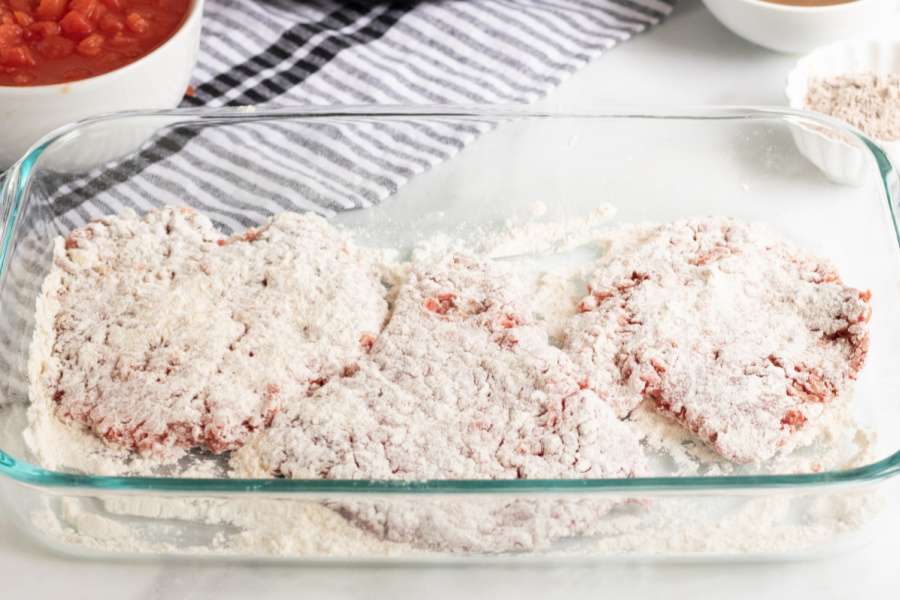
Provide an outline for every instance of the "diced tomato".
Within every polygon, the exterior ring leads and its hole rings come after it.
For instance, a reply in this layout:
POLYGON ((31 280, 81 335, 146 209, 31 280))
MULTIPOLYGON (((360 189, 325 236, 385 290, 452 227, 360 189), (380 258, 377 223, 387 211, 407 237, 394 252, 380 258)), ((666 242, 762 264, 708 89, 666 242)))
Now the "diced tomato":
POLYGON ((40 85, 58 83, 91 77, 117 69, 151 52, 167 40, 183 22, 192 0, 0 0, 0 49, 4 49, 0 72, 0 86, 15 85, 40 85))
POLYGON ((72 39, 77 40, 87 36, 93 32, 93 27, 88 19, 81 13, 73 10, 68 12, 60 21, 60 26, 64 35, 72 39))
POLYGON ((65 12, 66 8, 66 0, 39 0, 39 3, 34 13, 37 18, 43 20, 59 20, 65 12))
POLYGON ((150 25, 146 19, 137 13, 132 12, 127 15, 126 19, 126 23, 128 27, 132 32, 140 34, 146 33, 149 29, 150 25))
POLYGON ((14 11, 14 16, 17 24, 24 28, 26 28, 34 22, 33 17, 29 13, 22 11, 14 11))
MULTIPOLYGON (((104 49, 98 60, 101 64, 123 64, 125 57, 123 53, 104 47, 104 49)), ((103 46, 106 46, 105 41, 103 46)))
POLYGON ((33 8, 32 5, 31 0, 8 0, 8 4, 10 9, 14 12, 25 12, 30 14, 33 8))
POLYGON ((21 44, 24 31, 18 24, 4 24, 0 26, 0 48, 7 48, 19 46, 21 44))
POLYGON ((97 56, 103 48, 104 38, 101 34, 93 33, 82 40, 77 46, 78 53, 85 56, 97 56))
POLYGON ((73 41, 58 35, 51 35, 36 44, 37 50, 44 56, 50 59, 59 59, 67 57, 73 53, 75 45, 73 41))
POLYGON ((108 13, 99 19, 99 29, 105 33, 112 34, 121 32, 124 28, 124 24, 121 18, 111 13, 108 13))
POLYGON ((0 49, 0 65, 11 67, 27 67, 35 65, 35 60, 29 48, 21 45, 13 47, 0 49))
POLYGON ((119 33, 112 36, 109 40, 110 45, 119 48, 127 48, 133 46, 135 42, 135 38, 121 33, 119 33))
POLYGON ((70 0, 68 7, 70 11, 75 11, 80 13, 88 19, 93 17, 97 8, 98 4, 97 0, 70 0))
POLYGON ((35 39, 41 40, 49 36, 59 35, 61 30, 59 24, 53 21, 38 21, 29 26, 29 31, 35 39))

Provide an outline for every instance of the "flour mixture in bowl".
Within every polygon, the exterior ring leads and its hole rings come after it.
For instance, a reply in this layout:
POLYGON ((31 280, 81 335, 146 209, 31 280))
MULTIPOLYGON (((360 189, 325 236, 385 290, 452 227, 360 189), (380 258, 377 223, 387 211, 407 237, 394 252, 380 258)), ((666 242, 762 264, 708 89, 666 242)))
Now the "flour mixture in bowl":
POLYGON ((874 139, 886 142, 895 142, 900 140, 900 75, 893 73, 862 72, 836 75, 825 77, 812 77, 809 82, 807 94, 804 100, 805 108, 838 118, 859 129, 874 139))

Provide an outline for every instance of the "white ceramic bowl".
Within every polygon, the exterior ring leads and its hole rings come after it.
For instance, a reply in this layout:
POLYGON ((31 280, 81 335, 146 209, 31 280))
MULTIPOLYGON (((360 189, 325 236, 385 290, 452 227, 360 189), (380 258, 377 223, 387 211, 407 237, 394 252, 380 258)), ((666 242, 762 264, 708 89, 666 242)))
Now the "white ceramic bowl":
POLYGON ((898 8, 898 0, 856 0, 841 4, 816 7, 807 7, 778 4, 761 0, 703 0, 710 11, 722 24, 738 35, 761 46, 781 52, 796 53, 807 52, 819 46, 843 39, 862 36, 884 24, 884 19, 898 8))
POLYGON ((180 102, 189 83, 191 73, 197 61, 204 0, 193 0, 186 18, 179 29, 163 45, 136 61, 106 74, 67 83, 41 86, 0 86, 0 121, 3 130, 0 139, 0 172, 12 164, 36 141, 45 134, 64 124, 101 113, 124 110, 173 108, 180 102))
MULTIPOLYGON (((788 77, 785 91, 790 108, 806 110, 805 101, 810 79, 848 73, 871 72, 900 74, 900 41, 886 40, 859 40, 839 42, 817 49, 800 59, 788 77)), ((793 129, 794 137, 800 150, 832 180, 847 184, 855 184, 862 178, 867 166, 863 164, 867 155, 853 139, 849 142, 806 126, 798 126, 793 129)), ((874 140, 886 152, 893 165, 900 165, 900 141, 874 140)))

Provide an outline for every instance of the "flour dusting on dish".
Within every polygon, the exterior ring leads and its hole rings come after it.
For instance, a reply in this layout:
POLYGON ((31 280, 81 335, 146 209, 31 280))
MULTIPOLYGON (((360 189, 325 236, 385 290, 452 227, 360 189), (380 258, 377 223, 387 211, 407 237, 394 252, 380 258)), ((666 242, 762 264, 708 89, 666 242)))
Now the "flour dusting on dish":
MULTIPOLYGON (((103 219, 56 242, 55 262, 37 306, 37 324, 30 362, 32 405, 25 439, 43 466, 95 474, 418 481, 428 479, 595 479, 657 475, 720 475, 746 472, 801 473, 853 467, 871 460, 872 435, 853 421, 850 382, 865 360, 869 295, 844 285, 828 266, 788 245, 769 229, 711 217, 680 224, 611 224, 611 206, 575 222, 546 221, 547 206, 535 203, 528 216, 461 238, 433 237, 407 252, 361 246, 317 216, 284 214, 257 229, 222 238, 202 215, 179 208, 103 219), (691 381, 755 380, 754 361, 727 348, 736 324, 763 338, 764 368, 785 374, 765 379, 780 403, 749 451, 731 442, 726 427, 757 427, 752 389, 737 407, 716 402, 716 394, 677 396, 687 409, 674 408, 682 364, 699 370, 691 381), (732 304, 742 302, 754 280, 780 282, 758 320, 742 320, 732 304), (695 340, 691 312, 703 307, 709 317, 695 340), (726 374, 714 351, 734 357, 726 374), (783 337, 770 340, 772 319, 792 327, 774 328, 783 337), (698 252, 671 254, 681 241, 698 252), (650 356, 664 345, 678 351, 650 356)), ((216 534, 195 547, 261 554, 360 556, 396 553, 558 551, 560 544, 652 547, 644 517, 676 514, 667 501, 649 507, 625 497, 479 499, 469 503, 447 498, 250 501, 150 500, 125 497, 107 500, 99 511, 74 499, 43 524, 71 536, 81 532, 102 547, 122 542, 167 551, 162 540, 137 539, 119 523, 143 514, 220 526, 216 534)))

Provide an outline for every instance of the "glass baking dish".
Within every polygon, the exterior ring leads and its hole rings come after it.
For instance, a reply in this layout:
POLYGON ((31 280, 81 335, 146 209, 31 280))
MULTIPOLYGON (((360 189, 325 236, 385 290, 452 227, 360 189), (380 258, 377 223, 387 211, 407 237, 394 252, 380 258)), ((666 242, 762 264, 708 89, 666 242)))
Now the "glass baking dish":
POLYGON ((894 212, 897 176, 883 152, 862 136, 836 122, 801 112, 746 108, 543 113, 517 109, 352 108, 180 111, 110 115, 75 124, 48 136, 8 172, 3 189, 0 288, 0 498, 25 531, 55 549, 80 555, 125 557, 181 555, 307 561, 442 562, 804 558, 858 545, 877 533, 886 510, 896 510, 900 461, 900 406, 892 395, 900 386, 900 371, 894 364, 900 344, 900 249, 894 212), (274 211, 314 207, 370 244, 406 249, 430 234, 456 235, 502 228, 542 203, 540 219, 570 227, 605 204, 617 208, 609 225, 707 215, 771 222, 791 240, 834 261, 847 283, 873 291, 872 343, 869 361, 855 388, 854 415, 871 444, 839 468, 810 473, 739 470, 730 475, 660 476, 627 479, 479 481, 441 480, 407 482, 100 476, 74 468, 51 470, 40 467, 25 442, 28 350, 34 327, 33 305, 51 260, 51 239, 103 214, 106 200, 145 210, 161 204, 191 204, 190 197, 208 198, 212 178, 230 201, 199 206, 225 231, 261 222, 274 211), (814 131, 861 154, 864 174, 853 186, 837 184, 800 151, 795 140, 814 131), (341 515, 347 507, 367 506, 398 519, 415 514, 423 543, 401 543, 383 539, 377 529, 356 527, 341 515), (589 535, 537 542, 572 506, 594 510, 589 535), (506 514, 504 541, 492 546, 495 530, 478 529, 481 518, 495 526, 497 513, 506 514), (427 542, 437 530, 463 539, 452 549, 427 542), (321 200, 333 190, 344 190, 347 206, 321 200), (185 144, 203 144, 214 142, 195 153, 173 152, 185 144), (338 158, 322 144, 323 136, 343 149, 338 158))

